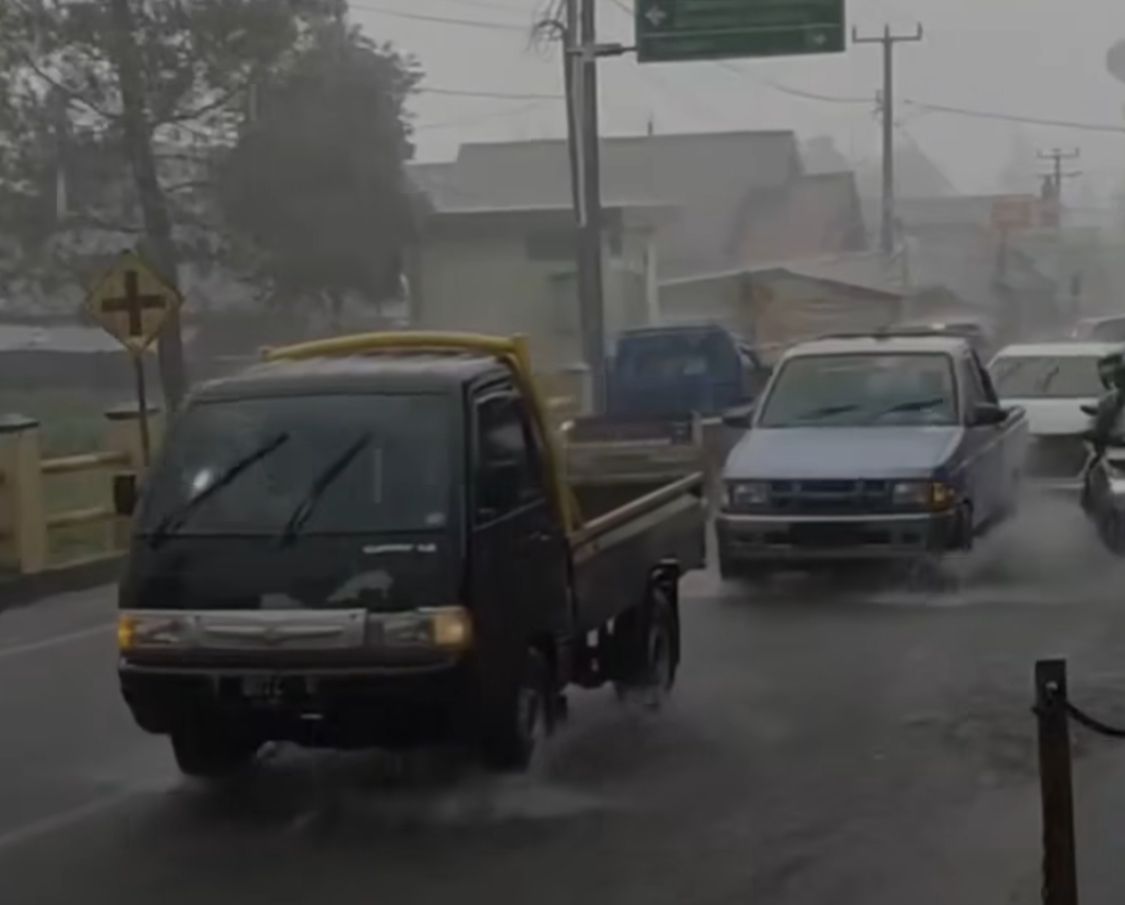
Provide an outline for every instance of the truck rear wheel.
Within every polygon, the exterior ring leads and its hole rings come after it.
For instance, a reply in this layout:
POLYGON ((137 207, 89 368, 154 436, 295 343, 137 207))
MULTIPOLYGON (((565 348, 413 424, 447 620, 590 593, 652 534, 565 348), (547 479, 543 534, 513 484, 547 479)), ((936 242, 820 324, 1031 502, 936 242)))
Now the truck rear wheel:
POLYGON ((482 753, 485 765, 491 769, 501 771, 523 771, 529 767, 537 750, 545 740, 550 728, 550 673, 545 659, 539 651, 530 648, 527 654, 521 678, 500 700, 486 706, 482 753))
POLYGON ((174 756, 181 772, 187 776, 206 779, 217 779, 231 774, 246 766, 255 756, 260 745, 256 740, 238 736, 220 727, 211 725, 194 725, 173 730, 171 740, 174 756))
POLYGON ((671 593, 658 582, 650 587, 648 598, 642 605, 623 615, 615 633, 618 678, 615 685, 619 699, 637 696, 648 709, 655 710, 661 707, 674 685, 679 662, 680 646, 679 624, 671 593))

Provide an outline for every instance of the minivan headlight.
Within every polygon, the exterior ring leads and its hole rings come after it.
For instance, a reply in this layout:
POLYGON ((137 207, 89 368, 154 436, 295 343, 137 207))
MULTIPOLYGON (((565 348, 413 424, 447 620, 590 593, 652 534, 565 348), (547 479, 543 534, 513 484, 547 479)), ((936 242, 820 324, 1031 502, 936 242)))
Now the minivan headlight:
POLYGON ((932 481, 899 481, 892 484, 892 504, 897 508, 936 511, 945 511, 953 506, 954 494, 952 488, 942 482, 932 481))
POLYGON ((745 510, 765 508, 768 504, 770 495, 768 482, 762 481, 730 481, 725 484, 724 493, 724 507, 731 510, 745 510))

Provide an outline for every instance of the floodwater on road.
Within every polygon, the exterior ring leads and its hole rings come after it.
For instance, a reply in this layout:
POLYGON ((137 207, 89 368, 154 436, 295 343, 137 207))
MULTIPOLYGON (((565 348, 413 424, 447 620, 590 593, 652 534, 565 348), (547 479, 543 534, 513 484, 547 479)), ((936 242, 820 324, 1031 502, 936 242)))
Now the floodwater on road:
MULTIPOLYGON (((206 789, 178 778, 164 740, 139 733, 118 699, 113 666, 112 595, 106 588, 0 614, 0 874, 4 903, 242 903, 496 902, 724 905, 728 903, 1031 903, 1038 897, 1039 842, 1031 671, 1037 656, 1069 657, 1075 699, 1107 719, 1125 719, 1125 608, 1120 599, 1123 565, 1102 551, 1071 500, 1031 498, 1019 516, 957 564, 959 587, 934 594, 900 590, 881 578, 787 577, 761 587, 724 584, 708 571, 683 584, 684 662, 675 695, 659 715, 624 706, 607 690, 572 694, 572 715, 530 775, 490 777, 446 752, 337 754, 272 747, 253 772, 223 787, 206 789)), ((1079 819, 1111 825, 1102 788, 1123 786, 1110 743, 1076 735, 1079 819)), ((1115 901, 1111 852, 1082 859, 1093 903, 1115 901)))

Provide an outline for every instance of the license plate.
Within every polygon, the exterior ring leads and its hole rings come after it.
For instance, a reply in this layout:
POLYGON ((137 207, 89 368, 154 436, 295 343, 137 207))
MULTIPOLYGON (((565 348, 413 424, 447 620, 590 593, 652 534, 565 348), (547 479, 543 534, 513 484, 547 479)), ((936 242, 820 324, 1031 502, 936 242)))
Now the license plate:
POLYGON ((273 700, 280 699, 284 693, 285 685, 282 676, 263 675, 261 676, 247 676, 242 679, 242 691, 244 696, 251 698, 273 700))
POLYGON ((849 546, 862 543, 862 534, 850 525, 813 524, 800 526, 793 529, 792 536, 796 543, 810 546, 823 547, 832 547, 849 546))

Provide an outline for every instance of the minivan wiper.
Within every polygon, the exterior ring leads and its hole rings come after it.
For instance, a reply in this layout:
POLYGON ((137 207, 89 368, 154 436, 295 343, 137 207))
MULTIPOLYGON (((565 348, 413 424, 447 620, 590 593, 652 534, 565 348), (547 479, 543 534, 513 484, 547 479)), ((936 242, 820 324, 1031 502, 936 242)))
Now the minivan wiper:
POLYGON ((155 548, 180 529, 197 509, 202 504, 228 486, 250 468, 274 452, 289 440, 289 433, 281 432, 251 452, 232 463, 208 486, 181 506, 164 516, 153 530, 149 540, 150 546, 155 548))
POLYGON ((875 417, 876 420, 890 414, 894 414, 925 411, 926 410, 938 407, 946 402, 946 398, 944 397, 933 397, 922 399, 906 401, 887 408, 877 413, 875 417))
POLYGON ((317 505, 325 492, 340 476, 354 459, 372 441, 370 432, 363 434, 349 446, 320 473, 287 521, 280 534, 279 543, 283 546, 293 543, 299 535, 303 527, 314 513, 317 505))
POLYGON ((837 404, 824 406, 804 412, 796 416, 794 420, 799 421, 812 421, 836 415, 843 414, 856 410, 859 406, 855 404, 837 404))

